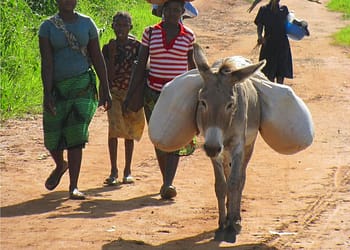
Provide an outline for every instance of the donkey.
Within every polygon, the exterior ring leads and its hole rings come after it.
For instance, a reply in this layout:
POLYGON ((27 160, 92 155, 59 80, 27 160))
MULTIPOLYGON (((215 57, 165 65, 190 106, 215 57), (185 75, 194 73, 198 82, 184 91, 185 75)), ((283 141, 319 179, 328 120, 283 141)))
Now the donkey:
POLYGON ((196 120, 199 131, 204 138, 204 149, 206 154, 210 159, 213 165, 215 177, 215 191, 218 202, 219 216, 218 222, 219 226, 215 233, 215 240, 220 241, 234 242, 241 229, 240 205, 246 177, 246 168, 252 154, 256 138, 259 131, 260 121, 261 115, 259 97, 257 92, 249 78, 253 74, 264 66, 265 61, 239 69, 236 69, 233 63, 228 59, 223 59, 211 67, 209 65, 203 51, 199 45, 195 43, 194 48, 194 59, 200 74, 203 80, 203 86, 198 93, 198 105, 196 115, 196 120))

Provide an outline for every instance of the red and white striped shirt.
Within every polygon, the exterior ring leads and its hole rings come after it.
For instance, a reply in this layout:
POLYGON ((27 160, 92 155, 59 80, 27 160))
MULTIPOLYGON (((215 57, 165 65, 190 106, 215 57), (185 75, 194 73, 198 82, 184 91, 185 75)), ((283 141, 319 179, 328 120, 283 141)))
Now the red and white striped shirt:
POLYGON ((188 52, 193 49, 193 44, 195 40, 195 36, 192 30, 182 24, 179 23, 180 27, 180 32, 168 45, 166 42, 166 37, 165 32, 161 25, 163 23, 160 23, 152 27, 151 40, 149 42, 150 27, 146 28, 143 34, 142 41, 142 45, 149 47, 150 63, 150 71, 148 84, 150 88, 158 91, 162 90, 163 86, 177 76, 188 71, 188 52))

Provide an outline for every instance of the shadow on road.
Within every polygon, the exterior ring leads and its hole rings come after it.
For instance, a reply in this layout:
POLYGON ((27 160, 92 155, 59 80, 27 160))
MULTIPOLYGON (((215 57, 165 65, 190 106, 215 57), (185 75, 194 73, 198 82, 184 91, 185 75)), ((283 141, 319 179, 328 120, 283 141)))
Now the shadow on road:
MULTIPOLYGON (((48 214, 48 218, 102 218, 115 216, 116 212, 128 211, 149 206, 161 206, 168 205, 173 201, 166 201, 160 200, 158 194, 150 194, 133 198, 128 200, 123 200, 101 199, 99 197, 101 193, 111 191, 111 189, 102 186, 101 188, 91 189, 84 191, 88 194, 92 194, 87 197, 93 197, 80 202, 79 207, 67 213, 55 213, 54 215, 48 214)), ((58 191, 44 194, 42 198, 36 199, 13 205, 1 207, 1 217, 10 217, 25 216, 39 214, 50 213, 54 211, 59 211, 62 207, 66 207, 64 203, 68 201, 68 192, 58 191)))
POLYGON ((141 241, 125 240, 119 237, 119 239, 104 245, 101 250, 120 250, 124 249, 133 250, 193 250, 220 250, 224 249, 247 250, 277 250, 277 248, 268 246, 264 244, 243 244, 243 245, 220 243, 212 240, 215 231, 208 231, 195 236, 183 239, 167 242, 163 244, 156 246, 150 245, 145 243, 141 241))

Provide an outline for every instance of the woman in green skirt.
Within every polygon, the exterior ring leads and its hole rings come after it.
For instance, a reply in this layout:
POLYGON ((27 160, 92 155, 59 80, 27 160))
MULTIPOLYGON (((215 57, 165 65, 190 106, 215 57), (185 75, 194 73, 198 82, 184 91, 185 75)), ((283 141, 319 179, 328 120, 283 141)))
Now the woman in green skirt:
POLYGON ((98 32, 95 24, 90 17, 74 12, 78 0, 57 0, 58 13, 41 24, 39 31, 39 44, 41 56, 42 78, 44 94, 43 105, 43 122, 45 147, 49 150, 56 166, 46 181, 45 186, 49 191, 55 189, 64 173, 69 169, 70 182, 69 191, 70 199, 80 200, 85 199, 85 195, 77 189, 78 179, 80 171, 82 158, 82 150, 88 140, 88 128, 98 104, 95 73, 91 66, 93 66, 100 81, 100 103, 107 111, 111 106, 111 97, 108 84, 106 67, 100 50, 98 32), (68 161, 64 161, 63 150, 67 150, 68 161))

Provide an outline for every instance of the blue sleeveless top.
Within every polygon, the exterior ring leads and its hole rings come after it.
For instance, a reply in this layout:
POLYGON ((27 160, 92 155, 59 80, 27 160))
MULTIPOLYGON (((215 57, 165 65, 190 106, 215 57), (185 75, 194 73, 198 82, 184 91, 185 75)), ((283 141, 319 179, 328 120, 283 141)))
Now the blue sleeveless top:
MULTIPOLYGON (((83 55, 78 51, 70 48, 64 33, 59 29, 49 20, 45 20, 40 26, 39 31, 39 37, 48 38, 53 48, 53 59, 54 69, 53 78, 55 82, 77 76, 87 71, 90 66, 89 63, 88 58, 83 55)), ((98 37, 98 31, 94 21, 90 17, 77 13, 78 17, 74 23, 65 23, 66 29, 70 32, 74 34, 81 47, 87 45, 89 41, 98 37)))

